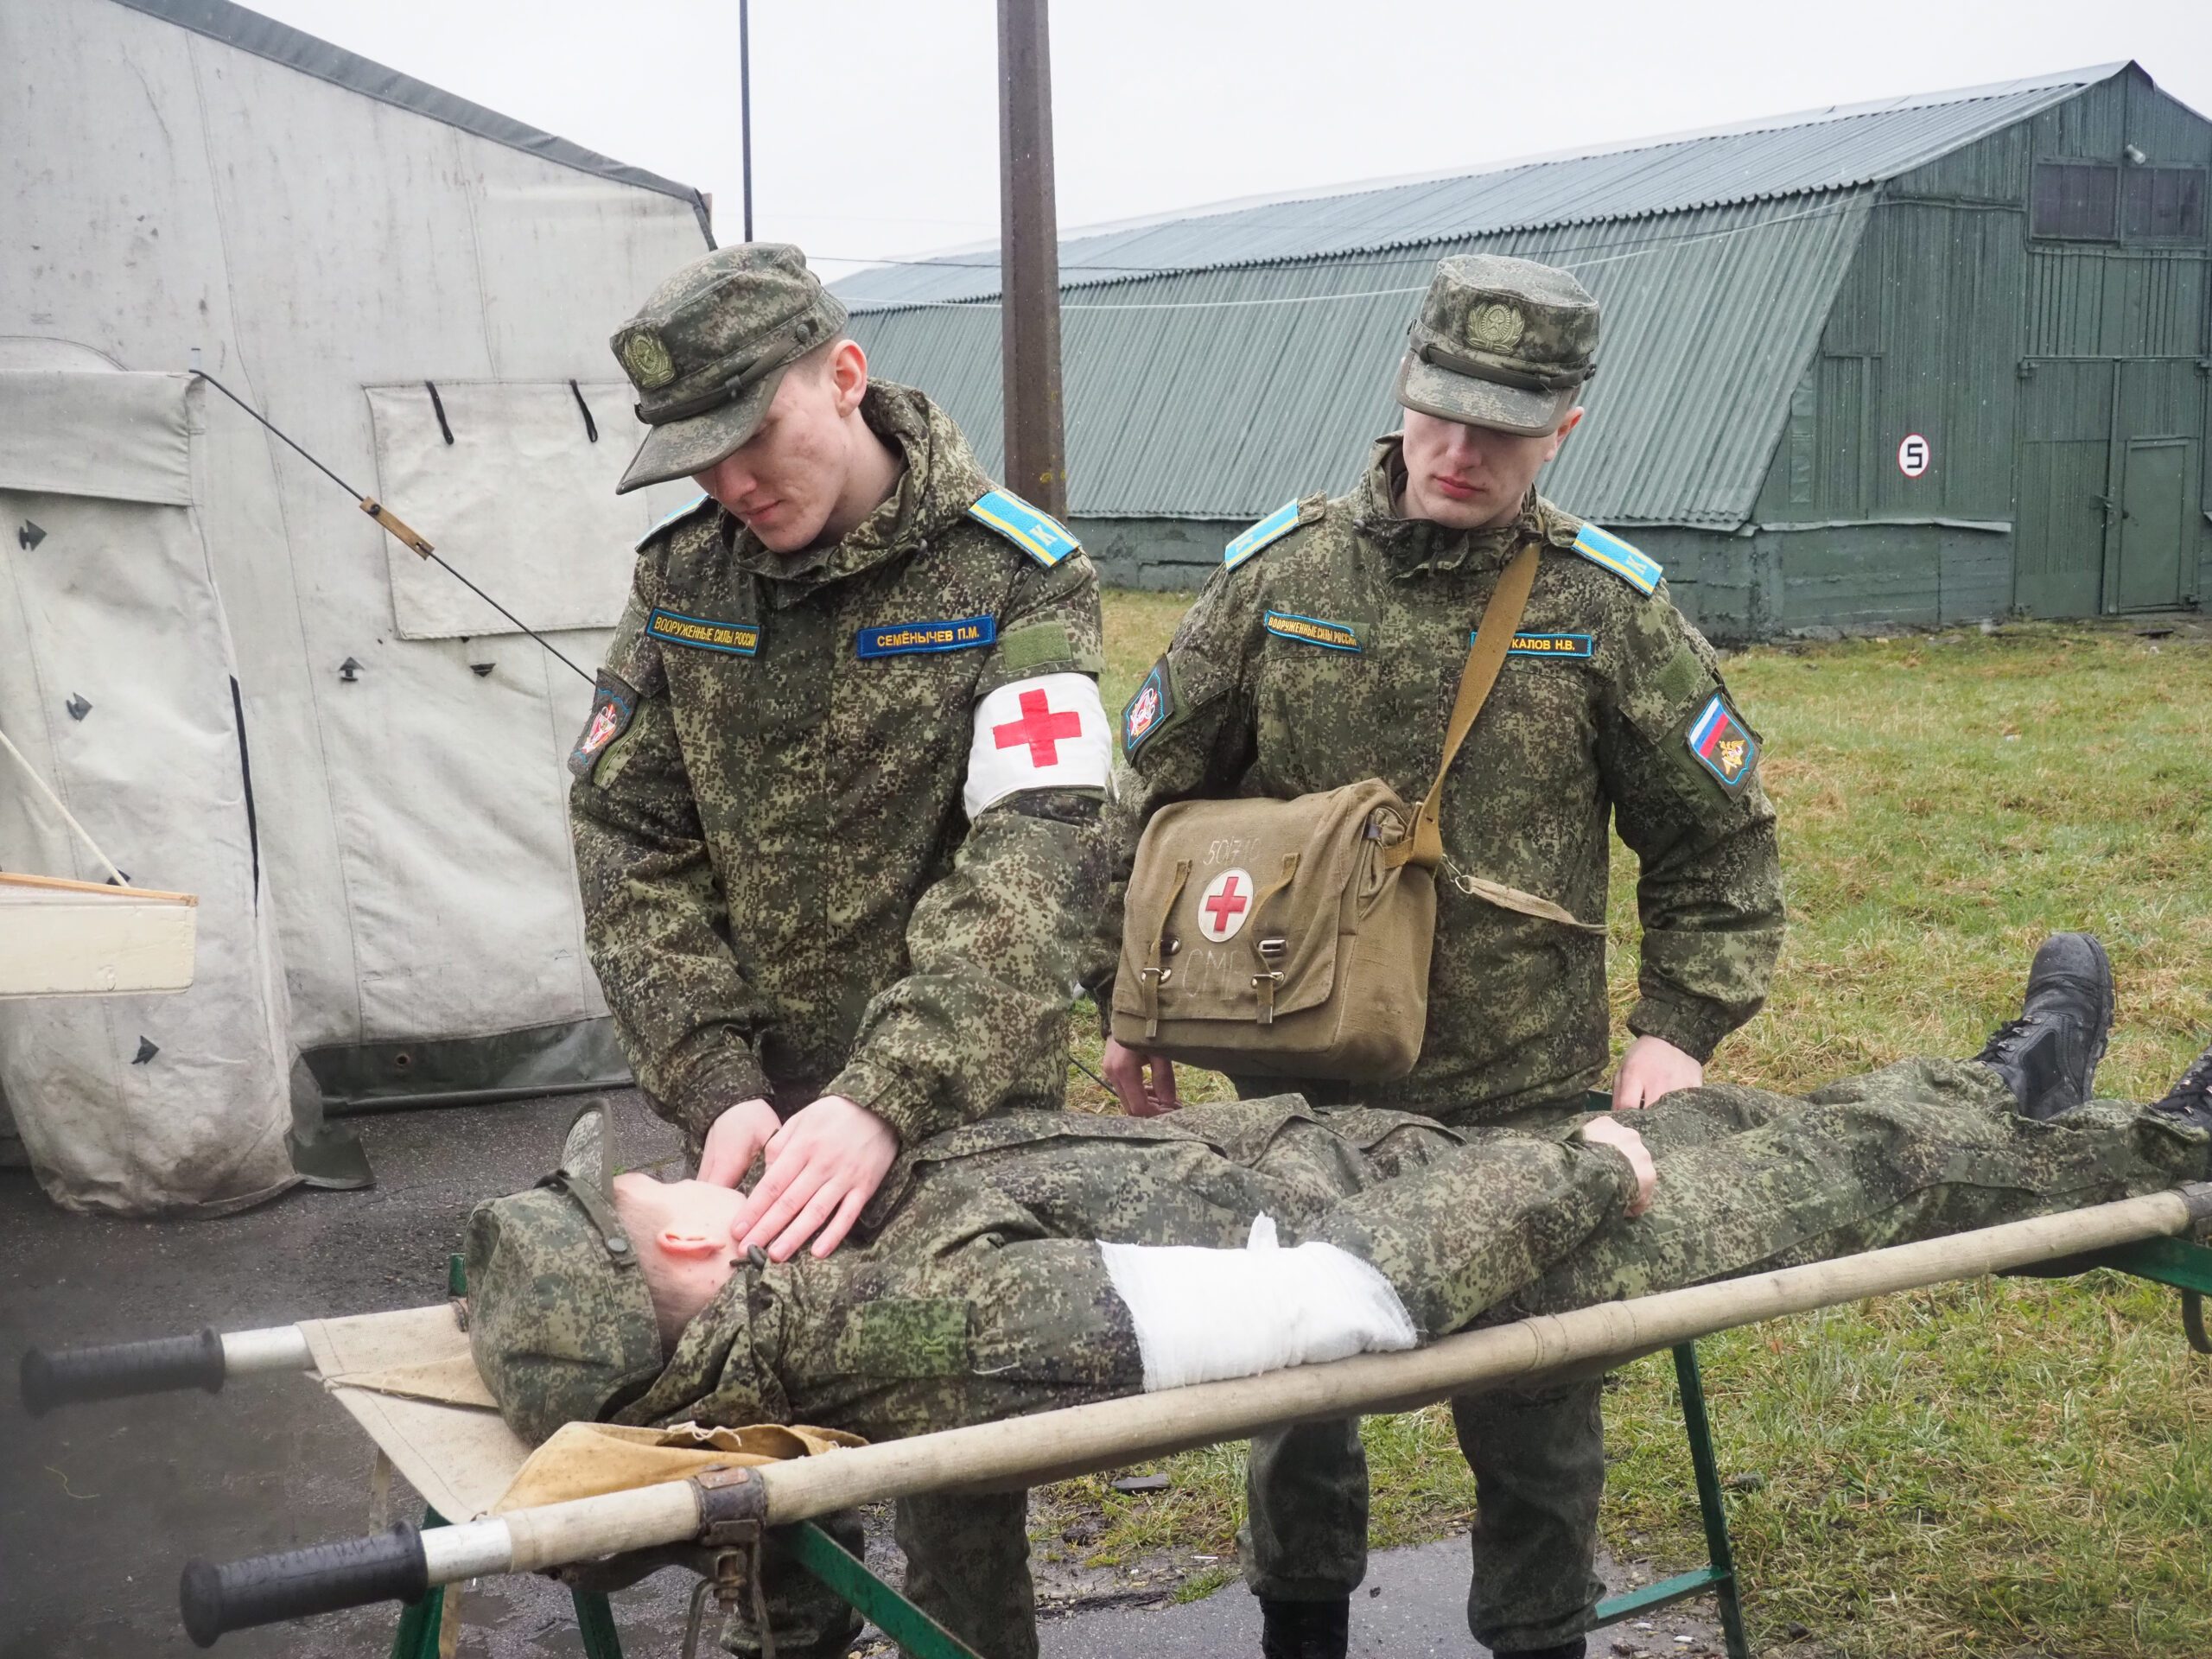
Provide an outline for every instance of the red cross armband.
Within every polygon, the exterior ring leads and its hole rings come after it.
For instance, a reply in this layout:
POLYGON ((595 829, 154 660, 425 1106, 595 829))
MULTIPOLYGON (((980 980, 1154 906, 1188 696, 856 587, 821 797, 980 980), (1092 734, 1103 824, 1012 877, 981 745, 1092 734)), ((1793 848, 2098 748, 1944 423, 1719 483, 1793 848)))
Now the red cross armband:
POLYGON ((1033 790, 1104 789, 1108 782, 1112 739, 1095 681, 1084 674, 1064 671, 1015 681, 991 691, 977 705, 963 799, 969 819, 1014 793, 1033 790))

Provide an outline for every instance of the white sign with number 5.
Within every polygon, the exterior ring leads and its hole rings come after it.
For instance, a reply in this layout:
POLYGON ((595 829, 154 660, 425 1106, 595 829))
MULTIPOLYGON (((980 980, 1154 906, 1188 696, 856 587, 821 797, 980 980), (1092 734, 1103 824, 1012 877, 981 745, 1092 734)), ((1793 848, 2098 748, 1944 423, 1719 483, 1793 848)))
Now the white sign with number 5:
POLYGON ((1909 479, 1918 479, 1928 471, 1932 461, 1932 450, 1928 440, 1921 434, 1912 433, 1904 438, 1897 448, 1897 461, 1900 472, 1909 479))

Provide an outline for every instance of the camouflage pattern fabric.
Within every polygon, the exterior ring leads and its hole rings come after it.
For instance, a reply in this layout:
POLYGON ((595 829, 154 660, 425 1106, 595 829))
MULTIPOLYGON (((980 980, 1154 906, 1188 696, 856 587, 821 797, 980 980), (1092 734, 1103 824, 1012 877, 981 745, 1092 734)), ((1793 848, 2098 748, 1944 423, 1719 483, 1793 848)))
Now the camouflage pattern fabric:
POLYGON ((1096 675, 1103 661, 1096 573, 1078 550, 1047 568, 966 513, 990 486, 954 425, 920 393, 878 382, 865 395, 863 417, 906 461, 899 492, 839 543, 798 557, 771 554, 709 499, 643 543, 630 601, 600 677, 607 715, 572 760, 571 820, 591 957, 640 1084, 696 1144, 722 1109, 758 1096, 788 1111, 831 1092, 868 1106, 909 1142, 1007 1106, 1055 1106, 1063 1096, 1065 1011, 1096 894, 1096 791, 1026 791, 968 819, 962 801, 974 704, 1000 685, 1052 671, 1096 675), (990 641, 978 647, 861 656, 861 632, 898 623, 984 619, 990 641))
MULTIPOLYGON (((2131 1196, 2212 1174, 2207 1137, 2116 1103, 2097 1102, 2045 1122, 2024 1120, 1996 1074, 1974 1064, 1916 1060, 1822 1090, 1806 1102, 1726 1085, 1677 1092, 1637 1116, 1661 1171, 1654 1208, 1635 1222, 1622 1215, 1634 1178, 1618 1153, 1568 1139, 1581 1115, 1563 1115, 1544 1128, 1446 1128, 1415 1115, 1353 1108, 1316 1111, 1294 1096, 1187 1108, 1175 1118, 1138 1121, 1022 1111, 961 1128, 907 1150, 866 1219, 864 1236, 829 1259, 740 1270, 683 1335, 657 1381, 613 1415, 630 1423, 805 1421, 887 1439, 1123 1395, 1142 1387, 1142 1357, 1092 1240, 1235 1248, 1262 1211, 1276 1217, 1287 1239, 1321 1238, 1368 1259, 1389 1278, 1424 1336, 2131 1196)), ((479 1319, 533 1351, 532 1319, 574 1341, 574 1298, 618 1272, 582 1211, 534 1192, 484 1206, 501 1224, 472 1224, 471 1281, 479 1319), (502 1238, 529 1272, 497 1274, 477 1245, 502 1238)), ((1011 1497, 916 1569, 922 1604, 992 1659, 1035 1653, 1017 1502, 1011 1497)), ((1564 1421, 1591 1408, 1565 1389, 1460 1406, 1470 1435, 1533 1425, 1554 1459, 1586 1455, 1564 1421)), ((510 1420, 562 1417, 563 1402, 501 1396, 510 1420)), ((1557 1464, 1530 1494, 1498 1494, 1510 1505, 1582 1486, 1557 1464)), ((1519 1589, 1509 1582, 1470 1607, 1483 1620, 1510 1616, 1519 1589)), ((606 1382, 569 1371, 567 1408, 592 1409, 606 1382)), ((1574 1594, 1582 1568, 1573 1558, 1542 1566, 1552 1592, 1574 1594)), ((628 1364, 624 1333, 608 1328, 595 1338, 610 1376, 628 1364)), ((1475 1535, 1476 1555, 1501 1548, 1495 1510, 1475 1535)))
MULTIPOLYGON (((1575 1101, 1603 1074, 1609 1055, 1604 921, 1611 822, 1640 860, 1641 994, 1626 1022, 1701 1059, 1761 1006, 1783 935, 1783 912, 1772 812, 1751 758, 1727 783, 1693 751, 1690 731, 1717 698, 1732 710, 1716 656, 1658 584, 1650 593, 1574 550, 1582 522, 1532 493, 1515 524, 1471 533, 1398 516, 1403 467, 1395 437, 1380 442, 1360 486, 1343 499, 1302 500, 1289 533, 1215 573, 1122 719, 1124 768, 1109 817, 1122 862, 1097 949, 1105 963, 1118 949, 1128 861, 1149 814, 1175 799, 1250 794, 1287 798, 1379 777, 1416 800, 1433 775, 1469 639, 1506 564, 1531 540, 1544 550, 1515 647, 1446 781, 1427 1025, 1415 1070, 1394 1084, 1294 1084, 1317 1101, 1350 1098, 1472 1122, 1575 1101), (1453 884, 1462 875, 1548 899, 1591 925, 1577 930, 1500 906, 1453 884)), ((1475 1597, 1508 1596, 1476 1625, 1485 1644, 1540 1647, 1572 1637, 1595 1595, 1593 1515, 1604 1464, 1594 1427, 1580 1449, 1556 1444, 1538 1429, 1596 1423, 1594 1381, 1578 1403, 1544 1408, 1468 1446, 1481 1489, 1517 1496, 1476 1535, 1493 1541, 1475 1597), (1547 1491, 1538 1471, 1582 1471, 1583 1486, 1547 1491), (1573 1594, 1546 1605, 1574 1559, 1573 1594)), ((1526 261, 1493 260, 1461 282, 1442 267, 1415 323, 1399 392, 1451 418, 1554 423, 1574 394, 1516 391, 1462 372, 1488 364, 1580 378, 1594 344, 1596 310, 1567 277, 1531 285, 1526 261)), ((1355 1435, 1308 1427, 1255 1443, 1245 1573, 1255 1594, 1292 1600, 1346 1595, 1365 1576, 1364 1478, 1355 1435)), ((1239 1078, 1245 1093, 1286 1085, 1239 1078)), ((1471 1403, 1468 1421, 1499 1408, 1471 1403)))
POLYGON ((1319 1238, 1362 1256, 1390 1280, 1423 1337, 2107 1201, 2207 1177, 2208 1137, 2120 1103, 2097 1102, 2044 1122, 2024 1119, 1996 1073, 1972 1064, 1914 1060, 1800 1100, 1732 1086, 1681 1090, 1637 1116, 1660 1169, 1657 1198, 1643 1218, 1624 1217, 1634 1178, 1623 1155, 1572 1137, 1574 1117, 1550 1134, 1493 1128, 1452 1131, 1415 1116, 1359 1109, 1315 1110, 1294 1096, 1188 1108, 1173 1119, 1122 1120, 1072 1113, 1014 1113, 941 1135, 912 1153, 866 1242, 830 1258, 741 1269, 689 1327, 656 1383, 615 1416, 630 1423, 804 1421, 886 1439, 1127 1394, 1142 1386, 1132 1328, 1094 1242, 1240 1248, 1255 1215, 1275 1217, 1287 1242, 1319 1238))
MULTIPOLYGON (((1774 816, 1752 766, 1726 785, 1690 749, 1688 729, 1725 685, 1715 654, 1659 588, 1649 595, 1572 550, 1581 522, 1532 494, 1516 523, 1491 531, 1457 532, 1395 516, 1400 458, 1395 438, 1382 441, 1362 486, 1346 498, 1301 503, 1299 528, 1253 557, 1215 574, 1179 626, 1157 674, 1169 683, 1168 709, 1130 747, 1109 814, 1124 876, 1143 822, 1168 801, 1243 793, 1289 798, 1380 776, 1409 800, 1421 797, 1434 769, 1469 637, 1506 563, 1530 539, 1545 549, 1519 635, 1567 642, 1578 652, 1510 656, 1447 781, 1428 1022, 1419 1063, 1408 1078, 1383 1085, 1300 1084, 1313 1098, 1344 1098, 1471 1122, 1576 1098, 1599 1078, 1609 1058, 1603 931, 1570 929, 1457 890, 1449 878, 1464 873, 1546 899, 1593 925, 1605 918, 1610 818, 1641 861, 1642 979, 1627 1024, 1702 1058, 1762 1005, 1783 928, 1774 816), (1269 627, 1284 615, 1345 623, 1360 639, 1357 651, 1325 649, 1269 627)), ((1108 908, 1108 935, 1119 946, 1119 887, 1108 908)))
POLYGON ((1441 259, 1408 332, 1408 349, 1400 368, 1394 394, 1398 404, 1450 421, 1533 435, 1554 432, 1577 401, 1580 388, 1594 374, 1600 314, 1594 298, 1564 270, 1506 256, 1466 255, 1441 259))

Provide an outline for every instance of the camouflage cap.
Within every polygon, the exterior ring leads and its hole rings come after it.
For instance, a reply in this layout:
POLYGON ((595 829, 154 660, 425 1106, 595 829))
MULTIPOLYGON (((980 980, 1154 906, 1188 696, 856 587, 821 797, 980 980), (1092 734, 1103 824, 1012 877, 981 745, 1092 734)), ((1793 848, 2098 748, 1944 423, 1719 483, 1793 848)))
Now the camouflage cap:
POLYGON ((569 1421, 596 1420, 650 1384, 663 1367, 656 1313, 632 1244, 622 1230, 613 1205, 612 1128, 605 1106, 594 1103, 576 1115, 565 1137, 559 1167, 531 1190, 480 1205, 470 1217, 465 1248, 471 1346, 477 1368, 510 1427, 534 1445, 569 1421))
POLYGON ((1574 404, 1580 387, 1594 374, 1599 310, 1593 297, 1567 271, 1532 262, 1491 254, 1442 258, 1409 331, 1409 348, 1399 370, 1394 395, 1403 407, 1458 423, 1533 436, 1554 430, 1574 404))
POLYGON ((799 358, 837 337, 848 319, 846 308, 807 268, 802 251, 789 245, 747 244, 718 251, 687 265, 662 283, 610 340, 614 354, 640 396, 634 413, 651 429, 617 488, 617 493, 704 471, 739 448, 758 429, 786 369, 799 358))

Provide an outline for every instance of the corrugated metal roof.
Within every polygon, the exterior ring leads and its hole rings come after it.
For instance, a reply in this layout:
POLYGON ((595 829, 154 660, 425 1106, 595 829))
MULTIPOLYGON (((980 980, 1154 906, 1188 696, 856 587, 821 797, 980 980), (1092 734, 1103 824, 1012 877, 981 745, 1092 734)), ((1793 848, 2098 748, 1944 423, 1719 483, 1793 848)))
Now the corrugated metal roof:
MULTIPOLYGON (((1071 508, 1077 516, 1253 518, 1298 493, 1347 487, 1364 460, 1368 441, 1399 423, 1389 389, 1408 320, 1438 256, 1494 251, 1573 269, 1605 308, 1600 373, 1586 396, 1586 425, 1546 476, 1546 491, 1581 513, 1618 523, 1667 522, 1734 527, 1749 515, 1791 391, 1864 228, 1873 191, 1863 188, 1624 219, 1432 240, 1418 249, 1202 271, 1087 288, 1062 308, 1071 508)), ((998 308, 988 303, 856 315, 853 327, 881 377, 925 386, 964 428, 988 467, 997 468, 1001 428, 998 308)))
MULTIPOLYGON (((1519 162, 1457 175, 1212 209, 1071 235, 1060 245, 1063 288, 1111 284, 1137 277, 1383 251, 1502 232, 1586 224, 1853 188, 1900 175, 2063 100, 2126 68, 2116 64, 2041 78, 1777 117, 1708 131, 1519 162)), ((854 311, 995 298, 1000 289, 995 249, 860 272, 833 285, 854 311)))

